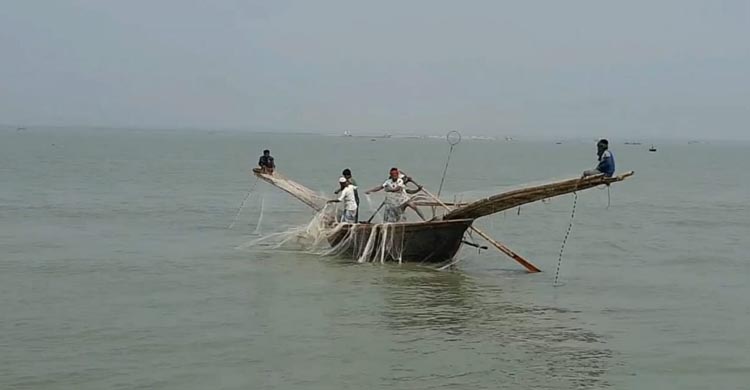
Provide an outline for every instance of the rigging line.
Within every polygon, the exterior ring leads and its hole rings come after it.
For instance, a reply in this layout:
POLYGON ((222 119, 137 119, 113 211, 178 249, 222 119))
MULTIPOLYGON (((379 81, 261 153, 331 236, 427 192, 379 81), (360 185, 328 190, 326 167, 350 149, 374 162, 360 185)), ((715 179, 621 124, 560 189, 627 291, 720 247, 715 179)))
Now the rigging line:
POLYGON ((458 258, 454 260, 445 265, 441 266, 438 268, 437 269, 438 271, 442 271, 452 267, 458 263, 462 260, 463 260, 462 258, 458 258))
POLYGON ((443 173, 441 179, 437 194, 438 198, 440 196, 444 182, 447 172, 448 167, 450 162, 452 153, 454 149, 455 144, 451 144, 450 147, 443 173))
POLYGON ((261 224, 263 219, 264 203, 264 197, 261 197, 260 210, 260 212, 256 227, 254 234, 260 235, 261 233, 261 224))
POLYGON ((554 282, 553 286, 557 287, 559 278, 559 274, 561 266, 561 263, 565 246, 569 237, 573 225, 578 197, 577 192, 573 192, 574 196, 572 212, 571 213, 571 217, 565 236, 561 245, 554 282))
MULTIPOLYGON (((447 133, 446 136, 446 141, 449 143, 450 147, 442 175, 439 187, 437 193, 437 197, 439 198, 441 194, 447 172, 453 151, 455 146, 461 142, 461 134, 457 131, 454 130, 447 133)), ((436 208, 432 206, 432 213, 434 218, 436 214, 436 208)))
POLYGON ((610 208, 611 202, 611 198, 610 191, 611 187, 608 185, 607 184, 608 200, 608 201, 606 209, 608 210, 610 208))
POLYGON ((259 179, 256 176, 256 179, 243 200, 234 218, 230 224, 227 228, 228 229, 232 229, 239 217, 247 201, 257 184, 259 179))

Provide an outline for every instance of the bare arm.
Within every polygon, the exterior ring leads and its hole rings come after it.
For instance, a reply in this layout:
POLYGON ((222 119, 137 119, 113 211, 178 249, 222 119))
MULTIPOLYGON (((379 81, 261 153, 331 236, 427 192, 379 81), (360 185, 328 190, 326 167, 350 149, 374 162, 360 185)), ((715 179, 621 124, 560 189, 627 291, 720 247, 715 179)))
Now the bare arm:
POLYGON ((421 191, 423 187, 410 177, 409 176, 405 176, 403 180, 406 185, 410 182, 417 186, 417 189, 410 189, 406 188, 407 195, 408 194, 415 194, 421 191))
POLYGON ((336 199, 328 200, 327 203, 336 203, 341 202, 343 201, 346 194, 345 195, 344 190, 339 190, 340 194, 338 198, 339 199, 336 199))
POLYGON ((421 191, 423 187, 419 185, 417 189, 408 189, 408 188, 405 190, 407 194, 415 194, 421 191))
POLYGON ((373 188, 365 192, 365 194, 369 194, 371 193, 378 192, 384 189, 385 188, 381 185, 378 186, 373 188))

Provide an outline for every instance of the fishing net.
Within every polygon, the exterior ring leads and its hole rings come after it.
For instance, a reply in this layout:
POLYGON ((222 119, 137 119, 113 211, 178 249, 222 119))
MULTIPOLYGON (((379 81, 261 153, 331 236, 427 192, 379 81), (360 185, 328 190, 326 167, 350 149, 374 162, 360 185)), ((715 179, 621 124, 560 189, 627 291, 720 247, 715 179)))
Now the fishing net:
POLYGON ((328 205, 315 215, 309 223, 279 232, 263 236, 241 245, 239 249, 249 249, 253 248, 271 250, 292 249, 323 256, 337 256, 351 258, 361 263, 368 262, 377 262, 396 261, 400 263, 403 259, 404 237, 404 228, 402 224, 365 223, 353 224, 336 223, 335 218, 337 211, 336 207, 328 205))

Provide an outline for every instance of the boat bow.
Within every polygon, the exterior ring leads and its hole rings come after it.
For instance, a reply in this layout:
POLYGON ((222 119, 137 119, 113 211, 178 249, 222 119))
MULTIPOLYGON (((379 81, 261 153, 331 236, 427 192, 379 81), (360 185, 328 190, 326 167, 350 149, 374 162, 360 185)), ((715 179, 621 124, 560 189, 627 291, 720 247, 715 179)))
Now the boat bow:
POLYGON ((609 177, 601 175, 570 179, 511 191, 499 194, 473 202, 468 205, 449 212, 443 216, 442 220, 467 219, 474 219, 489 215, 530 203, 562 195, 592 188, 602 185, 609 185, 613 183, 622 181, 633 175, 633 170, 617 176, 609 177))

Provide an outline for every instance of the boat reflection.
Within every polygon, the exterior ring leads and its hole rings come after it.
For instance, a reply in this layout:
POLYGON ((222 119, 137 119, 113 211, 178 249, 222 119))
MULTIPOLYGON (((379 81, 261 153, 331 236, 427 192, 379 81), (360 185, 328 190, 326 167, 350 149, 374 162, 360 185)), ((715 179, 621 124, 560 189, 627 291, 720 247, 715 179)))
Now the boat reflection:
POLYGON ((384 303, 382 310, 383 323, 395 334, 403 337, 402 348, 406 351, 422 347, 426 342, 435 346, 435 353, 464 354, 474 357, 481 355, 481 367, 463 368, 467 376, 486 375, 488 370, 501 377, 515 377, 525 386, 538 387, 594 389, 612 386, 606 375, 613 365, 613 352, 606 347, 604 337, 581 326, 580 313, 560 308, 520 304, 512 301, 519 297, 517 291, 505 291, 500 287, 479 284, 475 279, 461 272, 439 272, 413 268, 400 267, 381 278, 384 303))

